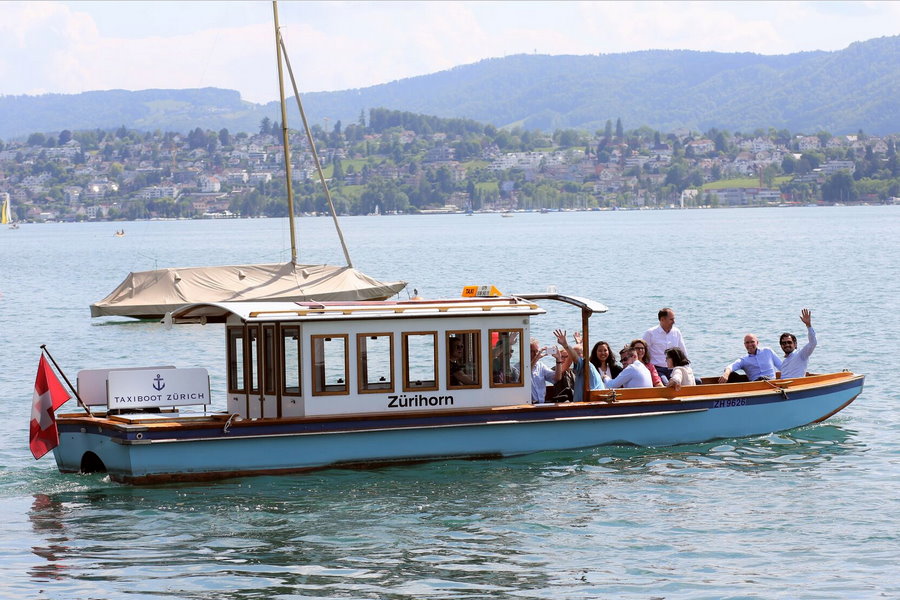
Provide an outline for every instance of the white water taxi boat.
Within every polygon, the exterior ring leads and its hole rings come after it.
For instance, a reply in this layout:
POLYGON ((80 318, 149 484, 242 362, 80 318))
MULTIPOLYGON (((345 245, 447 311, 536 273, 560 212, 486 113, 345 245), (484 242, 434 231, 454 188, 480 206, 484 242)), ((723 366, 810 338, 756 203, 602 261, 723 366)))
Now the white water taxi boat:
POLYGON ((815 375, 796 379, 726 384, 708 383, 676 390, 664 388, 589 391, 581 403, 531 404, 530 319, 545 312, 537 301, 560 301, 580 308, 586 345, 589 315, 607 308, 590 300, 556 294, 536 294, 519 296, 372 302, 203 303, 180 308, 172 316, 173 322, 225 323, 227 409, 219 413, 205 412, 211 400, 207 370, 152 367, 82 371, 78 377, 78 392, 85 412, 57 415, 59 444, 53 451, 61 472, 107 472, 113 481, 141 484, 298 472, 329 467, 365 466, 456 458, 504 457, 543 451, 610 445, 665 446, 771 433, 822 421, 849 405, 861 393, 864 377, 849 372, 815 375))

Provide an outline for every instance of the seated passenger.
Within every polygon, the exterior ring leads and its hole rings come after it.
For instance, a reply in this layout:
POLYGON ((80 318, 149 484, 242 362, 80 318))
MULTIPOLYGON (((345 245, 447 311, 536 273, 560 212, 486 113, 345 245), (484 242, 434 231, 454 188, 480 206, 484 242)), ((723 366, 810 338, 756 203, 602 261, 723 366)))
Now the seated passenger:
POLYGON ((776 369, 780 369, 783 361, 771 349, 764 347, 759 347, 757 335, 747 333, 744 337, 744 345, 748 353, 745 357, 738 359, 726 367, 722 375, 718 378, 719 383, 775 379, 776 369), (743 370, 745 375, 737 374, 737 370, 743 370))
POLYGON ((637 351, 638 360, 647 368, 650 373, 653 387, 663 387, 664 382, 658 373, 656 367, 652 364, 645 340, 641 339, 634 339, 629 345, 637 351))
POLYGON ((616 361, 607 342, 603 341, 598 341, 592 349, 590 356, 590 361, 600 373, 601 377, 610 378, 614 378, 621 372, 622 368, 616 361))
POLYGON ((458 338, 451 338, 449 343, 450 347, 449 367, 450 381, 450 385, 455 386, 474 385, 478 383, 473 376, 468 373, 466 368, 467 364, 464 355, 464 347, 462 339, 458 338))
POLYGON ((653 381, 649 370, 638 358, 638 353, 636 349, 628 345, 620 351, 624 368, 618 376, 614 378, 604 380, 607 387, 611 389, 618 388, 648 388, 653 387, 653 381))
POLYGON ((546 402, 558 403, 563 402, 571 402, 574 398, 574 393, 575 379, 573 371, 568 367, 572 364, 568 353, 565 348, 560 348, 556 357, 557 359, 557 370, 559 373, 559 377, 555 384, 547 390, 546 402))
POLYGON ((558 356, 555 356, 556 362, 556 368, 552 369, 540 360, 546 355, 545 350, 541 349, 537 339, 532 338, 530 344, 530 351, 532 371, 531 372, 532 381, 531 400, 532 404, 537 404, 544 403, 547 395, 548 383, 553 385, 557 381, 562 370, 562 362, 558 356))
MULTIPOLYGON (((565 330, 555 330, 554 333, 559 343, 566 351, 568 355, 567 362, 572 365, 574 377, 573 401, 578 402, 583 401, 584 391, 584 384, 585 362, 582 355, 583 349, 581 344, 570 347, 567 341, 567 335, 565 330)), ((589 370, 589 374, 590 390, 604 389, 603 381, 593 364, 588 361, 587 366, 589 370)), ((568 368, 569 364, 563 364, 564 368, 568 368)))
POLYGON ((785 353, 781 368, 781 379, 801 377, 806 377, 810 355, 817 346, 817 340, 815 332, 811 324, 811 314, 809 310, 804 308, 801 312, 801 320, 807 328, 808 343, 803 348, 798 350, 798 345, 796 335, 789 333, 782 333, 780 337, 780 346, 785 353))
POLYGON ((491 350, 492 362, 492 381, 496 384, 511 384, 520 382, 520 373, 518 364, 513 360, 513 356, 518 340, 518 333, 514 332, 504 332, 499 335, 496 343, 491 350))
POLYGON ((667 367, 672 372, 667 386, 673 388, 677 391, 684 385, 689 386, 695 385, 695 378, 690 363, 680 347, 669 348, 665 352, 667 367))

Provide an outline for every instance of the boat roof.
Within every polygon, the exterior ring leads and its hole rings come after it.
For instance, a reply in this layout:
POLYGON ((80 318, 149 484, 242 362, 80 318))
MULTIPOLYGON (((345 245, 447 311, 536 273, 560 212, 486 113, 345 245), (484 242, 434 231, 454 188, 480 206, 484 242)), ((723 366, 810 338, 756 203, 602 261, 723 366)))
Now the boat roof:
POLYGON ((246 322, 277 321, 311 321, 334 320, 383 319, 438 317, 532 315, 543 314, 547 312, 533 301, 520 297, 506 297, 438 299, 434 300, 419 299, 392 301, 320 302, 222 302, 194 304, 180 308, 171 313, 171 320, 176 323, 205 322, 223 322, 232 314, 246 322))

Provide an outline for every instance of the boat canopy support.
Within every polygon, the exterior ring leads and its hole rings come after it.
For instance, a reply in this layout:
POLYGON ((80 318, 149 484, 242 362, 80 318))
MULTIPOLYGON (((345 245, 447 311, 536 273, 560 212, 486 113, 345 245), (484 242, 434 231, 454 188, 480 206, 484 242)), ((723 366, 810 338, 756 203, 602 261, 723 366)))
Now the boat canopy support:
POLYGON ((526 294, 512 294, 512 296, 526 300, 550 300, 559 301, 577 307, 589 315, 595 313, 603 313, 608 311, 607 307, 601 303, 586 298, 555 293, 528 293, 526 294))
MULTIPOLYGON (((533 293, 531 294, 518 294, 513 296, 526 300, 550 300, 559 301, 577 307, 581 310, 582 328, 582 335, 583 353, 586 361, 589 359, 588 350, 590 348, 589 321, 590 316, 594 313, 602 313, 607 312, 608 308, 604 305, 586 298, 564 295, 556 293, 533 293)), ((583 387, 584 398, 590 397, 590 377, 586 375, 583 379, 583 387)), ((584 368, 588 367, 586 362, 584 368)))

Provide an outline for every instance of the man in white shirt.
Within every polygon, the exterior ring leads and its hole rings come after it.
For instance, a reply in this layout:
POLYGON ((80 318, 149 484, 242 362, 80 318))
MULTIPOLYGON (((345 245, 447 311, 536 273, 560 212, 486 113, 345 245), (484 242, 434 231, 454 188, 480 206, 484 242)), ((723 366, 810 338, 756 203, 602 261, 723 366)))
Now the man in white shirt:
POLYGON ((620 352, 621 360, 624 368, 616 378, 604 378, 607 389, 620 388, 641 388, 645 387, 649 388, 653 387, 652 377, 649 370, 641 361, 637 359, 637 351, 631 347, 626 347, 620 352))
POLYGON ((667 381, 672 372, 667 366, 665 355, 666 349, 679 347, 687 357, 687 353, 680 330, 675 325, 675 312, 669 307, 658 310, 659 326, 648 329, 641 338, 646 342, 649 354, 650 362, 655 366, 657 373, 667 381))
POLYGON ((808 342, 802 349, 797 350, 797 338, 793 334, 783 333, 780 337, 780 345, 785 354, 782 362, 780 378, 785 379, 806 376, 810 356, 817 344, 817 340, 815 332, 811 325, 811 314, 809 310, 804 308, 801 312, 801 321, 807 326, 808 342))

